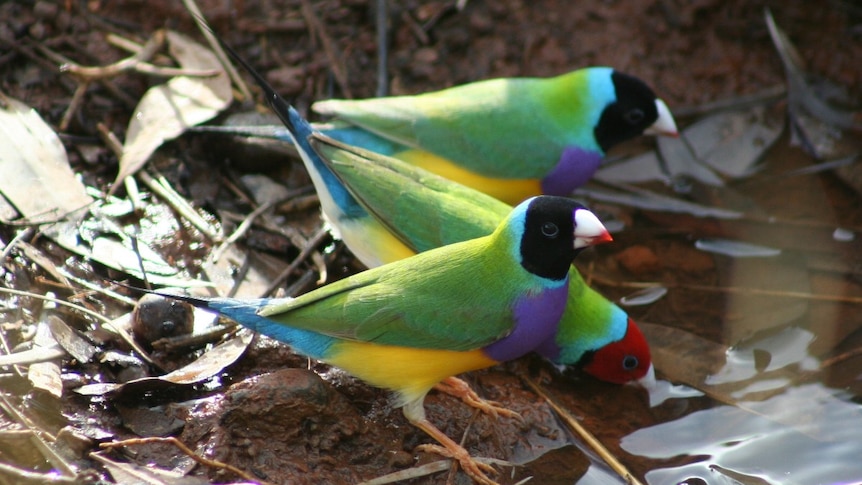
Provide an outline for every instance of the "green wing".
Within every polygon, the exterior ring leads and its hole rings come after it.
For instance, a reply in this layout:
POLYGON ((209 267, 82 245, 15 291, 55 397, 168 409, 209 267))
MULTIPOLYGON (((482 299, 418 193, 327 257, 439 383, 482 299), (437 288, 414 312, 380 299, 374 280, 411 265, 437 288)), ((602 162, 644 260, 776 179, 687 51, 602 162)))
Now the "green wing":
POLYGON ((557 164, 561 151, 570 144, 592 149, 595 144, 592 134, 592 125, 577 96, 570 95, 586 87, 576 72, 550 79, 519 78, 482 81, 427 94, 352 101, 331 100, 314 103, 315 111, 345 119, 379 135, 409 146, 437 154, 485 176, 505 178, 541 178, 557 164))
POLYGON ((511 206, 489 196, 442 177, 427 172, 395 158, 387 157, 359 148, 343 144, 323 135, 316 135, 311 143, 327 166, 367 211, 406 245, 418 252, 490 234, 511 210, 511 206))
POLYGON ((533 282, 520 266, 500 259, 507 258, 506 250, 489 246, 493 238, 487 237, 429 251, 401 261, 363 272, 291 300, 264 307, 259 313, 263 316, 292 327, 302 328, 339 338, 392 345, 464 351, 483 347, 507 335, 513 328, 512 304, 533 282))

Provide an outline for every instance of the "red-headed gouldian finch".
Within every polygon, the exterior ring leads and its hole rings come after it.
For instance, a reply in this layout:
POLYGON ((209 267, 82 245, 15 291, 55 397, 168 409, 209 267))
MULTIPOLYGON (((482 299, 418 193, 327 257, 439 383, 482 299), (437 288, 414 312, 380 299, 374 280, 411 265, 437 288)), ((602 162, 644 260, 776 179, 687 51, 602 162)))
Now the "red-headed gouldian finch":
POLYGON ((642 134, 678 136, 675 122, 666 104, 641 80, 608 67, 589 67, 551 78, 503 78, 480 81, 425 94, 357 100, 328 100, 316 102, 311 109, 345 122, 323 132, 346 143, 395 157, 513 204, 538 194, 565 196, 591 179, 610 147, 642 134))

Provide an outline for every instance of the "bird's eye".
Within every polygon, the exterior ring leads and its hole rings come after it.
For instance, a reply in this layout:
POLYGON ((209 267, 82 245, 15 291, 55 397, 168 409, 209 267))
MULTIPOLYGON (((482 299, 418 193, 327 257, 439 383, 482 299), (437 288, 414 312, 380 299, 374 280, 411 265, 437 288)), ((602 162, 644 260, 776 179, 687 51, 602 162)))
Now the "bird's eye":
POLYGON ((643 111, 639 109, 633 109, 623 114, 623 118, 628 124, 635 125, 641 122, 646 117, 643 111))
POLYGON ((623 367, 626 371, 630 371, 636 369, 639 364, 638 358, 632 355, 626 355, 623 360, 623 367))
POLYGON ((542 234, 546 237, 551 238, 555 238, 559 234, 559 230, 558 226, 553 223, 549 222, 545 222, 541 228, 542 234))

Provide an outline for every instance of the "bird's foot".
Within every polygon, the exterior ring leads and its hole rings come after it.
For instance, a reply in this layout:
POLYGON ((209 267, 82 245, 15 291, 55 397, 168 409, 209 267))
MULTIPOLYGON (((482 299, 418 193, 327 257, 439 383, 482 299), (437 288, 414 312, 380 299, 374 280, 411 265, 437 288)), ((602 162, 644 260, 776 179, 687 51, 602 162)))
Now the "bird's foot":
POLYGON ((525 419, 518 413, 502 406, 499 402, 483 399, 472 389, 468 383, 456 377, 450 377, 435 385, 435 389, 439 391, 459 398, 466 404, 494 417, 502 416, 515 419, 523 424, 525 419))
POLYGON ((480 462, 472 458, 464 448, 458 445, 454 448, 450 446, 444 446, 427 444, 417 446, 417 450, 434 453, 450 458, 457 461, 464 472, 474 481, 482 485, 499 485, 498 483, 488 478, 487 473, 491 473, 496 474, 497 472, 491 465, 480 462))

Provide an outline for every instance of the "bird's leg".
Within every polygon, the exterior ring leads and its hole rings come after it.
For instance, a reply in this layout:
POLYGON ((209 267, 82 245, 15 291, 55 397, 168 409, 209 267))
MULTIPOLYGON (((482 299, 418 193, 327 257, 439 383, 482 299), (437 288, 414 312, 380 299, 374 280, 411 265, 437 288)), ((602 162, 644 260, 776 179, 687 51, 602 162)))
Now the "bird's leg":
POLYGON ((491 472, 496 473, 495 469, 490 465, 474 460, 465 449, 442 432, 426 418, 423 405, 424 397, 418 400, 412 401, 404 405, 403 412, 410 423, 422 430, 437 441, 441 445, 421 445, 417 448, 423 451, 432 452, 456 460, 467 475, 476 482, 482 485, 498 485, 496 482, 487 477, 486 473, 491 472))
POLYGON ((459 398, 466 404, 494 417, 503 416, 516 419, 523 423, 523 417, 518 413, 504 407, 498 402, 483 399, 473 390, 468 383, 463 380, 453 376, 447 378, 435 385, 434 389, 459 398))

